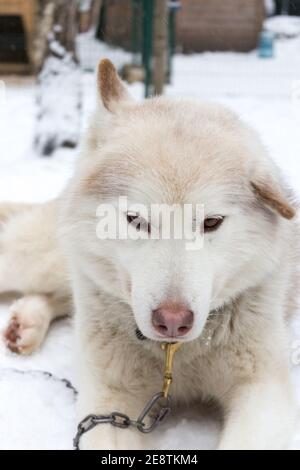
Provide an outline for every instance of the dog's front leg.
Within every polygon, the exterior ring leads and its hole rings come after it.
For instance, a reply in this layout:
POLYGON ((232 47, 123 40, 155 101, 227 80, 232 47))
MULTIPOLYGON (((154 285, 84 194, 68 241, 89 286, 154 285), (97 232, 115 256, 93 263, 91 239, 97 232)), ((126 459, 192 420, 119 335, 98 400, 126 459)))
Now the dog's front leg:
POLYGON ((225 424, 220 443, 219 450, 277 450, 286 449, 290 441, 294 429, 296 413, 294 404, 293 395, 287 374, 283 374, 280 378, 271 378, 237 386, 225 399, 224 404, 226 412, 226 417, 225 424))
MULTIPOLYGON (((75 321, 75 331, 77 355, 78 390, 79 392, 77 410, 78 422, 90 414, 101 415, 109 415, 113 412, 119 412, 134 420, 138 417, 153 393, 151 378, 148 378, 147 366, 149 367, 148 356, 143 354, 143 350, 135 337, 134 323, 127 336, 118 329, 119 317, 123 315, 130 318, 130 312, 125 304, 119 303, 113 298, 99 292, 91 282, 81 273, 77 272, 74 292, 76 310, 75 321)), ((133 427, 124 429, 115 427, 110 423, 98 425, 83 435, 79 445, 80 449, 113 450, 150 449, 148 435, 143 434, 133 427)))
MULTIPOLYGON (((103 424, 99 424, 94 428, 83 435, 80 440, 79 448, 82 450, 130 450, 151 449, 151 440, 150 436, 143 434, 134 427, 124 428, 115 427, 108 422, 103 424)), ((145 403, 126 393, 98 386, 98 398, 93 397, 88 393, 82 392, 79 397, 79 419, 83 418, 89 414, 104 415, 108 415, 113 412, 119 412, 126 415, 133 420, 137 418, 145 403)))

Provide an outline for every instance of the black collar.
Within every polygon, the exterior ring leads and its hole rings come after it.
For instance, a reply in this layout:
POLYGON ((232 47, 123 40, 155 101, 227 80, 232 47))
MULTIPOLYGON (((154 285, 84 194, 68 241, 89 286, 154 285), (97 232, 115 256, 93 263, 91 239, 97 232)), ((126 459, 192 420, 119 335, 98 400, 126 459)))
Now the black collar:
POLYGON ((136 328, 135 333, 137 339, 141 341, 147 340, 149 338, 146 338, 138 328, 136 328))

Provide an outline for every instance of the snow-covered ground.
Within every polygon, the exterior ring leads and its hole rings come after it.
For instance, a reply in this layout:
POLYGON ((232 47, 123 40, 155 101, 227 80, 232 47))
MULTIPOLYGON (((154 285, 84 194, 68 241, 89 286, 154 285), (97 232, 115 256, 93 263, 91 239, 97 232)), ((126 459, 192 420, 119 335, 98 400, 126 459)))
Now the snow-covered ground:
MULTIPOLYGON (((300 193, 299 183, 300 173, 300 38, 278 42, 276 49, 276 58, 272 60, 260 60, 256 54, 219 53, 185 56, 176 56, 174 63, 174 77, 172 85, 167 88, 166 93, 173 97, 185 96, 222 102, 235 110, 258 130, 274 158, 282 168, 290 184, 300 193)), ((8 352, 0 341, 0 449, 71 449, 76 424, 74 413, 75 397, 73 391, 56 378, 64 378, 76 383, 72 358, 72 338, 71 319, 55 323, 42 350, 28 358, 20 357, 8 352), (47 371, 54 374, 54 378, 35 371, 47 371), (25 375, 19 371, 29 371, 25 375)), ((44 201, 54 197, 61 191, 72 172, 78 150, 58 150, 52 159, 39 158, 33 153, 32 140, 35 127, 35 85, 30 78, 4 78, 6 86, 6 99, 0 86, 0 200, 44 201)), ((197 417, 194 410, 171 420, 156 434, 157 448, 215 448, 219 430, 218 421, 202 412, 197 417)), ((294 323, 291 333, 291 361, 297 397, 300 408, 300 317, 294 323)), ((84 129, 87 117, 96 103, 94 74, 85 72, 82 77, 84 104, 82 119, 84 129)), ((123 59, 128 60, 128 55, 101 45, 91 56, 85 65, 88 69, 95 55, 110 56, 120 65, 123 59)), ((0 311, 0 328, 3 328, 8 318, 8 304, 2 304, 0 311)), ((143 89, 140 84, 131 85, 131 92, 138 99, 142 99, 143 89)), ((300 449, 300 424, 292 447, 300 449)))
POLYGON ((269 18, 265 22, 265 29, 274 33, 277 37, 281 37, 292 38, 300 35, 300 18, 296 16, 295 17, 291 17, 287 15, 280 15, 282 16, 277 16, 269 18))

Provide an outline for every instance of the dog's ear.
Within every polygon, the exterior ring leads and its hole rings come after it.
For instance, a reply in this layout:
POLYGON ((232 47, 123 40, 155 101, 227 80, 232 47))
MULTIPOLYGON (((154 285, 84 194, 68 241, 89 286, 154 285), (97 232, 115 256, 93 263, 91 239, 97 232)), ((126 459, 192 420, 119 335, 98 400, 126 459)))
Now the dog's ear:
POLYGON ((289 201, 281 189, 277 184, 264 181, 260 180, 262 181, 251 182, 251 186, 256 196, 261 201, 272 210, 276 212, 280 215, 286 219, 290 220, 294 218, 296 214, 296 209, 289 201))
POLYGON ((100 97, 103 104, 105 108, 111 112, 115 111, 120 103, 125 102, 132 101, 132 99, 127 91, 125 86, 119 77, 117 72, 114 66, 111 61, 107 59, 103 59, 98 65, 97 84, 100 97))

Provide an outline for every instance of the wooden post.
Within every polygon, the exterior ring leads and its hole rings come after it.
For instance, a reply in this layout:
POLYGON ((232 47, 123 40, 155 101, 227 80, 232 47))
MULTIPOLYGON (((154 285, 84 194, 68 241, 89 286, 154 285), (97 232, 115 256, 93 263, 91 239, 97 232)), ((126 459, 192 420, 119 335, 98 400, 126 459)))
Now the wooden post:
POLYGON ((99 23, 100 19, 101 11, 103 4, 103 0, 94 0, 92 8, 92 15, 91 22, 94 27, 97 27, 99 23))
POLYGON ((167 69, 167 62, 168 40, 168 0, 155 0, 154 19, 154 54, 153 77, 154 94, 159 95, 163 94, 164 85, 166 77, 167 69))
POLYGON ((152 66, 153 34, 153 6, 154 0, 143 0, 143 50, 142 54, 143 58, 143 63, 145 71, 145 97, 147 98, 152 92, 151 86, 152 82, 152 66))
POLYGON ((42 68, 45 61, 50 55, 56 55, 56 52, 51 47, 54 41, 61 46, 77 60, 76 55, 76 48, 75 43, 78 26, 77 21, 77 17, 78 13, 77 8, 77 0, 39 0, 39 25, 34 47, 35 51, 35 56, 34 60, 37 71, 38 71, 42 68))

